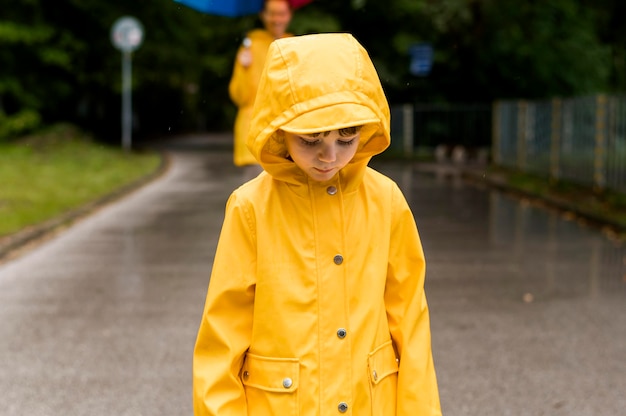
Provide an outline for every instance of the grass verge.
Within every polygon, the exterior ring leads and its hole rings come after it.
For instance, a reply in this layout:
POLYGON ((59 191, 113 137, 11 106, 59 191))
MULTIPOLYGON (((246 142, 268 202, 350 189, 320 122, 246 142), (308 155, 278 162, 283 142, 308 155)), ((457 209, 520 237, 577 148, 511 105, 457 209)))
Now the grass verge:
POLYGON ((39 134, 8 143, 0 143, 0 237, 14 233, 29 226, 35 225, 100 198, 157 170, 161 160, 159 154, 152 152, 128 152, 92 141, 89 136, 71 125, 57 125, 39 134))
POLYGON ((542 200, 550 204, 579 215, 597 223, 613 228, 622 238, 626 236, 626 194, 607 189, 597 189, 565 181, 553 182, 544 177, 519 172, 497 167, 490 167, 486 172, 486 176, 495 182, 499 183, 509 190, 542 200))

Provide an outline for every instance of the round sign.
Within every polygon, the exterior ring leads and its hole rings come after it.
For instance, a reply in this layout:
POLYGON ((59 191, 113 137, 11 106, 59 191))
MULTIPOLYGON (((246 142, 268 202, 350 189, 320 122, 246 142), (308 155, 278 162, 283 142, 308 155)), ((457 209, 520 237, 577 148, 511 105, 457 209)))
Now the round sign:
POLYGON ((141 45, 143 38, 143 27, 137 19, 129 16, 125 16, 116 20, 111 30, 111 41, 115 47, 125 52, 130 52, 136 49, 141 45))

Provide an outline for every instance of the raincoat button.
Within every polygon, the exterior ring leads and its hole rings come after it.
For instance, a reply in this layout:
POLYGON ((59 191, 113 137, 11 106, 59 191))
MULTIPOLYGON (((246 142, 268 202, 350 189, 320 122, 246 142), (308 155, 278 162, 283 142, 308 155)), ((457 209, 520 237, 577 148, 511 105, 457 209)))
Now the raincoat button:
POLYGON ((337 330, 337 336, 341 339, 345 338, 347 334, 347 333, 346 329, 342 328, 341 328, 337 330))
POLYGON ((288 378, 284 378, 282 383, 284 388, 289 389, 293 384, 292 379, 288 378))
POLYGON ((342 403, 339 403, 338 408, 339 412, 344 413, 348 410, 348 404, 344 402, 340 402, 342 403))
POLYGON ((372 373, 372 377, 374 381, 377 381, 378 380, 378 376, 376 371, 375 369, 372 373))
POLYGON ((246 381, 249 377, 249 373, 248 371, 244 371, 243 374, 244 381, 245 379, 246 381))
POLYGON ((334 258, 333 260, 336 265, 339 265, 343 263, 343 258, 342 256, 338 254, 339 255, 334 256, 334 258))
POLYGON ((334 186, 329 186, 327 189, 327 193, 330 195, 335 195, 337 192, 337 188, 334 186))

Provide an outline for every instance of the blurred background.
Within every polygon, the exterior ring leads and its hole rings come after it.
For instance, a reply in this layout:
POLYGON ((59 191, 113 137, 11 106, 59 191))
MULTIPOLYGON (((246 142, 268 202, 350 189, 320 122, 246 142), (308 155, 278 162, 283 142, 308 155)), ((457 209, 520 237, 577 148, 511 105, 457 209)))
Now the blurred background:
MULTIPOLYGON (((261 25, 256 14, 233 18, 205 14, 170 0, 139 0, 131 2, 118 0, 2 0, 0 27, 0 141, 6 141, 54 123, 68 122, 94 134, 98 141, 118 143, 120 139, 121 54, 110 42, 111 25, 121 16, 131 15, 142 23, 145 34, 143 44, 133 54, 133 137, 144 141, 183 133, 231 130, 236 109, 228 97, 227 88, 235 54, 246 31, 261 25)), ((496 99, 544 99, 624 92, 626 88, 626 28, 621 21, 626 12, 626 3, 620 0, 561 0, 541 1, 519 0, 385 0, 316 0, 295 12, 290 29, 294 33, 350 31, 369 51, 378 70, 392 107, 409 103, 418 107, 426 103, 441 111, 453 108, 479 116, 481 109, 488 112, 496 99), (430 66, 420 73, 413 65, 420 44, 433 53, 430 66)), ((467 146, 490 146, 491 127, 488 120, 487 127, 464 139, 467 146)), ((437 134, 426 139, 425 145, 435 146, 451 138, 437 134)))

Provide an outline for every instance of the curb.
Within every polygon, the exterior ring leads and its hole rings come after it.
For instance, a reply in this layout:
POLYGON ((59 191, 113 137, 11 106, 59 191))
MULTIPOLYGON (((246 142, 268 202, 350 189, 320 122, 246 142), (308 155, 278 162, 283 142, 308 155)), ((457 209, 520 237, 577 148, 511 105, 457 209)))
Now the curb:
POLYGON ((0 237, 0 264, 4 261, 18 257, 26 246, 37 243, 93 213, 98 209, 116 201, 126 196, 148 184, 165 174, 169 169, 171 165, 171 158, 167 152, 160 150, 160 163, 157 169, 153 172, 121 187, 112 192, 84 205, 66 212, 58 216, 44 222, 27 227, 15 233, 0 237))

